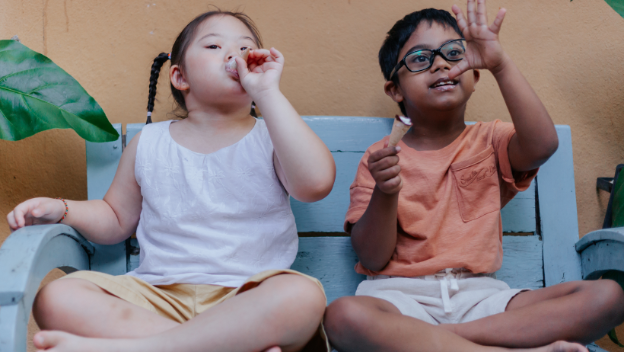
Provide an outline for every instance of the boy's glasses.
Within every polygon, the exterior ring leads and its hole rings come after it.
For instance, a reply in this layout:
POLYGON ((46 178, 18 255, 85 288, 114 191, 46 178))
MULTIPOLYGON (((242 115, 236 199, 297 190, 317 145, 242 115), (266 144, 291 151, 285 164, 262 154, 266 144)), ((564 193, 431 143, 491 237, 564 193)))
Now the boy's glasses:
POLYGON ((433 65, 436 55, 440 55, 445 60, 449 62, 454 62, 461 61, 465 56, 465 39, 457 39, 455 40, 451 40, 443 44, 437 49, 418 49, 408 53, 404 57, 395 67, 391 72, 389 80, 392 80, 394 76, 403 65, 411 72, 420 72, 428 69, 433 65))

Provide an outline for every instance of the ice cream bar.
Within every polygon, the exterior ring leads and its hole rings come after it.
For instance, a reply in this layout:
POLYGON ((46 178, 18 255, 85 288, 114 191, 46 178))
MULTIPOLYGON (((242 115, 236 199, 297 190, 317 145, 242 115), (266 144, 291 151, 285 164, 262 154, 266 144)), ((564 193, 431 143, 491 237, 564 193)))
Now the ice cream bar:
MULTIPOLYGON (((234 57, 232 57, 228 62, 226 65, 226 69, 233 71, 237 71, 237 65, 234 57)), ((247 61, 249 54, 250 50, 249 48, 245 48, 245 49, 241 51, 241 56, 243 60, 247 61)))
POLYGON ((408 117, 396 115, 395 119, 389 139, 388 147, 392 147, 396 146, 403 137, 412 126, 412 122, 408 117))

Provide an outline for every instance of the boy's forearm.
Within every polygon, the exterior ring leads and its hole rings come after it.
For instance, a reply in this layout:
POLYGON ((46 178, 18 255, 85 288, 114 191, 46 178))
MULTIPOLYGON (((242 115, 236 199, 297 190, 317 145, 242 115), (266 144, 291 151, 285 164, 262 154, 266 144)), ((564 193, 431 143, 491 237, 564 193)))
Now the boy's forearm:
POLYGON ((395 250, 397 239, 397 221, 398 193, 390 195, 383 193, 375 186, 370 202, 366 211, 357 223, 352 226, 351 233, 351 240, 355 251, 362 265, 370 270, 378 271, 384 268, 391 258, 395 250))
POLYGON ((275 151, 288 182, 288 190, 293 197, 301 201, 316 201, 322 199, 331 191, 335 177, 335 166, 333 158, 328 148, 303 120, 283 94, 279 91, 274 91, 260 97, 256 102, 266 122, 275 151))
POLYGON ((539 98, 513 61, 506 54, 504 61, 497 69, 492 71, 496 79, 511 116, 516 132, 516 137, 512 139, 509 148, 510 161, 514 170, 519 171, 526 171, 534 169, 540 166, 557 150, 558 140, 554 125, 546 109, 539 98))
POLYGON ((71 226, 88 240, 95 243, 109 245, 118 243, 126 239, 131 235, 128 230, 123 228, 120 223, 117 216, 111 206, 103 200, 77 201, 67 200, 69 210, 66 217, 61 223, 71 226))

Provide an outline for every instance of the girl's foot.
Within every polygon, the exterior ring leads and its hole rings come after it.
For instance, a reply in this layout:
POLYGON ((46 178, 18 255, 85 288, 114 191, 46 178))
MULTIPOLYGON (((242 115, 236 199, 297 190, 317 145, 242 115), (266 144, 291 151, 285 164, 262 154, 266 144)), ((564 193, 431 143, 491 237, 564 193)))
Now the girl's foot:
POLYGON ((59 331, 41 331, 34 336, 33 341, 38 352, 46 351, 49 352, 90 352, 113 351, 105 346, 108 344, 97 343, 101 340, 96 339, 86 338, 59 331))
MULTIPOLYGON (((126 351, 122 345, 117 346, 116 342, 122 342, 122 340, 86 338, 59 331, 41 331, 35 335, 33 340, 38 352, 118 352, 126 351)), ((282 352, 280 347, 274 346, 263 352, 282 352)))

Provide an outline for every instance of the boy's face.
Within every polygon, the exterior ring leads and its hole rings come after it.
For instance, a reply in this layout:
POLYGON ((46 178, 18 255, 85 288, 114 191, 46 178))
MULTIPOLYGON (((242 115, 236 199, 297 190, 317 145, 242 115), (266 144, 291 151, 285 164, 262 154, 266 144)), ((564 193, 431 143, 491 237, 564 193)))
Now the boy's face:
MULTIPOLYGON (((475 70, 470 70, 455 78, 452 84, 438 85, 442 81, 449 81, 448 72, 457 63, 444 60, 440 55, 436 55, 432 66, 428 70, 412 73, 404 66, 397 71, 399 86, 390 81, 385 83, 385 92, 397 102, 403 102, 409 115, 416 115, 433 111, 447 111, 462 107, 467 101, 474 90, 475 83, 479 80, 479 72, 475 70)), ((450 26, 446 27, 433 21, 430 27, 428 22, 422 22, 412 34, 399 53, 399 61, 408 53, 418 49, 436 49, 448 41, 461 38, 450 26)))

